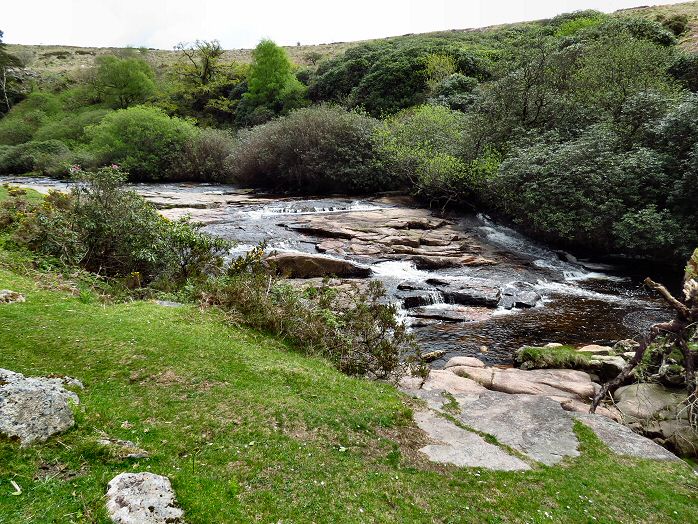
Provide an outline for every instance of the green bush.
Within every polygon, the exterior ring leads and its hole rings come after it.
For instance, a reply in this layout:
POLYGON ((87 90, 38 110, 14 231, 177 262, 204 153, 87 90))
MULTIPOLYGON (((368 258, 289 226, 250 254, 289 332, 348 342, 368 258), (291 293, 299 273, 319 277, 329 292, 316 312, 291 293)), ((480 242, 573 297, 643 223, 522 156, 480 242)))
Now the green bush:
POLYGON ((397 112, 401 110, 424 102, 428 94, 430 77, 427 70, 428 62, 435 55, 451 58, 456 72, 483 80, 490 76, 489 63, 476 53, 444 37, 412 37, 408 38, 367 43, 349 49, 342 55, 320 64, 315 78, 310 85, 310 96, 312 100, 344 103, 354 107, 362 107, 374 116, 397 112))
MULTIPOLYGON (((53 192, 40 204, 29 207, 4 226, 14 231, 13 238, 16 243, 44 256, 54 257, 67 266, 77 266, 105 277, 123 279, 131 288, 151 285, 164 289, 176 288, 189 280, 205 278, 219 270, 223 264, 221 256, 227 249, 227 242, 201 233, 198 226, 186 220, 171 222, 160 216, 156 209, 133 191, 124 188, 127 176, 117 168, 104 168, 97 172, 74 171, 77 182, 70 194, 53 192)), ((17 207, 17 203, 9 202, 10 206, 17 207)))
POLYGON ((149 64, 140 58, 132 57, 121 58, 113 55, 104 55, 97 58, 97 69, 95 79, 95 87, 100 98, 115 108, 125 108, 138 103, 142 103, 155 92, 154 74, 149 64))
POLYGON ((196 128, 188 121, 166 115, 162 110, 153 107, 135 106, 129 108, 115 111, 109 114, 98 124, 87 128, 86 135, 90 141, 88 148, 96 157, 98 163, 102 165, 113 163, 119 164, 136 180, 166 180, 175 175, 176 162, 187 141, 196 136, 196 128))
POLYGON ((179 156, 174 163, 175 178, 182 180, 190 180, 210 182, 230 182, 232 177, 230 161, 229 159, 234 150, 235 140, 232 134, 228 131, 215 129, 204 129, 185 143, 179 156))
POLYGON ((8 175, 12 174, 17 175, 34 172, 50 176, 59 176, 67 174, 69 166, 73 160, 73 156, 70 150, 63 142, 56 140, 33 141, 6 148, 0 152, 0 174, 8 175))
POLYGON ((395 306, 384 304, 384 289, 379 281, 371 281, 366 289, 353 288, 349 290, 334 287, 325 281, 321 285, 296 288, 281 280, 264 263, 263 245, 233 262, 224 276, 207 282, 201 294, 204 305, 221 307, 233 322, 260 329, 287 340, 302 352, 327 358, 341 371, 348 374, 398 380, 410 366, 418 373, 426 371, 418 348, 403 324, 397 320, 395 306))
POLYGON ((302 193, 323 192, 364 193, 395 187, 395 181, 389 177, 376 150, 373 136, 379 122, 368 116, 329 106, 318 106, 310 108, 297 110, 286 116, 241 133, 231 163, 235 180, 243 184, 289 190, 302 193))
POLYGON ((466 146, 465 136, 469 128, 469 117, 459 112, 440 106, 424 105, 401 113, 387 120, 377 133, 381 150, 386 157, 391 174, 399 180, 407 180, 411 189, 416 195, 429 201, 472 200, 479 192, 485 181, 499 167, 498 155, 490 151, 480 156, 472 156, 472 152, 466 146))
POLYGON ((34 140, 40 141, 53 140, 59 140, 72 147, 82 144, 86 142, 85 130, 89 126, 97 124, 111 111, 107 109, 96 108, 98 109, 88 109, 80 112, 67 114, 61 118, 52 120, 38 129, 34 135, 34 140))

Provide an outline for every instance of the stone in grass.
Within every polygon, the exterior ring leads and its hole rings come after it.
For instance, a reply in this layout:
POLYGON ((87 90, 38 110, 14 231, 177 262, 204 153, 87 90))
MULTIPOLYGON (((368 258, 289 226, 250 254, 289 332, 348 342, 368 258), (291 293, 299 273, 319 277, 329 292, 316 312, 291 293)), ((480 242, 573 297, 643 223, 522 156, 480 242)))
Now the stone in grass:
POLYGON ((78 380, 66 378, 25 377, 21 374, 0 368, 0 434, 19 441, 23 447, 36 442, 43 442, 53 435, 65 431, 74 425, 74 418, 70 403, 79 403, 78 395, 64 388, 65 385, 83 387, 78 380))
POLYGON ((7 304, 20 303, 25 302, 25 296, 17 292, 5 289, 0 291, 0 304, 7 304))
POLYGON ((176 498, 169 479, 166 477, 147 472, 138 473, 123 473, 115 477, 109 482, 106 496, 107 500, 106 506, 110 519, 116 524, 174 524, 183 523, 183 510, 177 506, 176 498))

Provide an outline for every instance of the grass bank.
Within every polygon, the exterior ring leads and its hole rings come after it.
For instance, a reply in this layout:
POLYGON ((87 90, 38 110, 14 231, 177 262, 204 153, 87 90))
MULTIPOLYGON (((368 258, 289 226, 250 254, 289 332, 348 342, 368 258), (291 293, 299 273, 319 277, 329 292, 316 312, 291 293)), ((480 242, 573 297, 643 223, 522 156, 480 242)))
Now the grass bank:
POLYGON ((582 455, 557 467, 512 473, 433 466, 414 450, 423 444, 412 424, 407 401, 391 386, 343 376, 324 360, 303 357, 274 340, 252 331, 228 327, 220 314, 190 306, 170 308, 144 302, 106 305, 83 293, 78 297, 38 280, 0 269, 0 289, 9 288, 26 294, 27 302, 0 307, 0 366, 29 375, 69 374, 84 382, 75 428, 43 444, 24 449, 6 440, 0 440, 0 522, 106 522, 103 497, 107 482, 119 472, 147 470, 169 476, 190 523, 258 522, 688 522, 695 518, 698 479, 687 467, 613 456, 589 431, 579 427, 582 455), (95 442, 104 433, 113 438, 132 440, 152 454, 149 459, 122 459, 95 442), (12 480, 22 487, 22 495, 13 495, 12 480))

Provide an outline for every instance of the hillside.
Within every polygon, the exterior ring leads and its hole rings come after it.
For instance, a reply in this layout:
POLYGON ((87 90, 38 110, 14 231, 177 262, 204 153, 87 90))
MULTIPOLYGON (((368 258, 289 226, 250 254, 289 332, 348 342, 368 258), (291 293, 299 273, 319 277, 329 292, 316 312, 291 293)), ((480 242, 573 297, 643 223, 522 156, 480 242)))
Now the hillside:
MULTIPOLYGON (((42 75, 63 75, 85 69, 93 65, 96 56, 118 53, 121 48, 84 47, 49 45, 21 45, 8 43, 7 48, 9 52, 21 58, 28 68, 42 75)), ((616 16, 640 15, 652 19, 660 15, 668 16, 682 14, 689 16, 690 31, 681 38, 681 46, 692 51, 698 50, 698 1, 670 5, 634 8, 617 11, 616 16)), ((337 56, 349 48, 368 41, 357 41, 353 42, 338 42, 314 45, 285 46, 286 50, 293 62, 301 66, 313 66, 319 59, 337 56)), ((507 27, 513 28, 524 24, 509 24, 473 29, 455 29, 445 32, 426 33, 420 36, 437 36, 467 40, 472 39, 473 33, 485 33, 500 30, 507 27)), ((177 61, 179 54, 173 50, 147 49, 148 59, 156 69, 163 69, 177 61)), ((231 49, 224 52, 223 60, 247 63, 251 61, 251 49, 231 49)), ((405 39, 416 35, 402 35, 378 40, 405 39)))

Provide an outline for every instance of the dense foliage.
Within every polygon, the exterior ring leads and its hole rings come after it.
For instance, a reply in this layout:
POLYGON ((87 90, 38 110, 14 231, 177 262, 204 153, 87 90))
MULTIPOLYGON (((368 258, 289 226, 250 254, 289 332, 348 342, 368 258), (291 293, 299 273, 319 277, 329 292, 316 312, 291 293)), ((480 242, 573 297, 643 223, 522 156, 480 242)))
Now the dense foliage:
POLYGON ((316 192, 334 192, 363 193, 392 187, 397 180, 388 176, 379 153, 376 149, 374 134, 379 124, 377 120, 363 114, 346 111, 338 107, 318 106, 295 111, 285 118, 276 120, 241 133, 239 142, 231 159, 234 179, 245 184, 309 193, 316 192))
POLYGON ((178 63, 153 69, 146 51, 126 51, 97 59, 94 69, 57 88, 35 90, 0 120, 0 174, 33 172, 62 177, 72 163, 95 167, 119 162, 138 180, 190 180, 232 182, 302 192, 369 192, 403 188, 432 205, 486 209, 515 222, 529 233, 569 248, 681 261, 697 240, 696 190, 698 161, 695 93, 698 89, 698 56, 677 46, 693 21, 682 14, 645 18, 628 14, 611 16, 595 11, 580 11, 544 21, 481 31, 411 35, 359 44, 330 59, 318 53, 307 56, 307 69, 292 65, 284 49, 265 39, 255 49, 251 66, 227 61, 217 40, 178 45, 178 63), (318 105, 308 108, 306 95, 318 105))
POLYGON ((152 285, 167 290, 192 279, 202 278, 217 271, 222 265, 222 256, 227 247, 227 242, 199 233, 199 226, 185 219, 174 222, 166 220, 138 194, 123 187, 127 177, 118 167, 108 167, 95 172, 74 171, 76 182, 70 194, 53 192, 41 203, 31 203, 18 196, 16 201, 4 202, 0 214, 0 230, 9 231, 14 242, 42 255, 52 257, 67 266, 76 266, 105 277, 123 279, 129 286, 138 288, 152 285))

